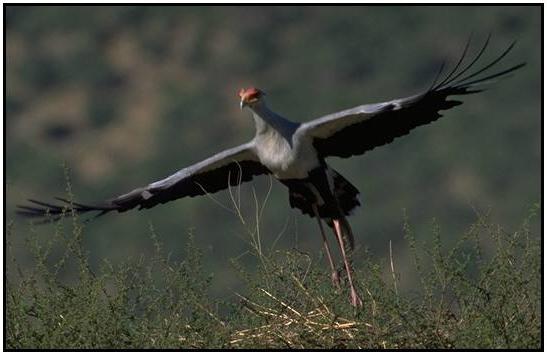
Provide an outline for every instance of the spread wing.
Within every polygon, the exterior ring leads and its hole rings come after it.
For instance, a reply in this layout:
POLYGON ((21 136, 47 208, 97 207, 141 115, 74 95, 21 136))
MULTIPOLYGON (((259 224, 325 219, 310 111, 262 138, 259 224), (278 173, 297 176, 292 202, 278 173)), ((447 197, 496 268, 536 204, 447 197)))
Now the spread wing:
POLYGON ((463 102, 447 99, 453 95, 466 95, 480 92, 484 90, 483 85, 508 74, 522 67, 524 63, 488 74, 487 70, 493 67, 510 52, 515 43, 513 42, 504 52, 491 62, 476 70, 474 66, 484 52, 489 42, 489 37, 479 52, 464 68, 460 69, 466 56, 469 44, 468 42, 459 60, 453 69, 440 83, 436 83, 439 75, 429 90, 423 93, 413 96, 381 103, 364 105, 328 115, 303 124, 299 128, 295 134, 310 136, 320 156, 325 157, 331 156, 344 157, 362 154, 377 147, 391 142, 396 138, 407 134, 416 127, 433 122, 442 116, 438 111, 447 110, 463 102))
POLYGON ((61 198, 56 199, 65 203, 61 205, 47 203, 35 200, 28 200, 34 205, 26 206, 18 206, 18 214, 33 218, 42 218, 43 222, 53 221, 63 217, 66 211, 70 211, 72 205, 75 212, 79 214, 94 211, 99 212, 99 216, 111 211, 123 212, 137 207, 147 209, 176 199, 213 193, 250 180, 256 175, 269 174, 269 170, 260 163, 254 149, 254 141, 219 153, 203 161, 183 169, 164 179, 150 184, 109 200, 102 203, 89 205, 72 202, 61 198))

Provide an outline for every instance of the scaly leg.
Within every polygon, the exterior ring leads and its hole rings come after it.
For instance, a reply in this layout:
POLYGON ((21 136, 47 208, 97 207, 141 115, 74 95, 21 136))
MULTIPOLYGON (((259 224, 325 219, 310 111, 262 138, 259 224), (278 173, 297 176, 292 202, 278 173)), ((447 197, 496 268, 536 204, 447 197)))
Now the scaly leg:
POLYGON ((335 232, 343 258, 345 267, 347 273, 348 279, 350 286, 350 290, 351 304, 355 307, 361 307, 363 304, 355 288, 353 283, 350 263, 347 257, 346 253, 346 249, 344 241, 344 237, 342 233, 341 223, 344 223, 346 228, 347 232, 351 234, 351 229, 348 222, 344 220, 333 219, 334 228, 335 232))
POLYGON ((312 207, 315 215, 317 219, 323 240, 323 244, 327 257, 331 270, 331 279, 334 286, 340 291, 340 280, 338 272, 335 267, 333 259, 330 250, 324 230, 322 222, 319 213, 315 204, 313 204, 312 207))

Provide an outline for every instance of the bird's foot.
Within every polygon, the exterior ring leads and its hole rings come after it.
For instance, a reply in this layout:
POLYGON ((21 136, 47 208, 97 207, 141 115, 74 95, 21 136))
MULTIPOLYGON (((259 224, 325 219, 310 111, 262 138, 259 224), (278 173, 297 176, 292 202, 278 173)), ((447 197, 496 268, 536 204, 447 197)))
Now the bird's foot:
POLYGON ((340 290, 341 288, 339 272, 337 270, 333 270, 331 276, 331 278, 333 286, 337 288, 337 290, 340 290))
POLYGON ((357 292, 354 288, 351 288, 350 297, 350 301, 351 305, 357 308, 361 308, 363 305, 363 303, 357 292))

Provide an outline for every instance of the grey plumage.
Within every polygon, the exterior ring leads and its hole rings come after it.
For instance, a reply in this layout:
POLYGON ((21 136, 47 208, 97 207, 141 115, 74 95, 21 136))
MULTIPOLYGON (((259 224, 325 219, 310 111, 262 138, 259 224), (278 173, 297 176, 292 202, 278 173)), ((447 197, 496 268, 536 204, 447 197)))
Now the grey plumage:
MULTIPOLYGON (((438 83, 434 82, 430 89, 420 94, 381 103, 363 105, 321 117, 302 124, 291 121, 272 111, 266 104, 263 92, 257 89, 241 90, 241 107, 249 107, 255 120, 256 134, 252 141, 234 148, 223 151, 210 158, 181 170, 166 178, 97 204, 70 203, 63 199, 58 199, 65 204, 60 205, 31 200, 32 205, 19 206, 18 214, 27 217, 53 219, 62 216, 67 209, 72 208, 77 213, 98 212, 100 216, 111 211, 123 212, 135 208, 143 209, 184 197, 191 197, 219 191, 250 180, 256 175, 271 174, 283 181, 308 179, 311 171, 318 168, 329 169, 324 159, 331 156, 345 157, 362 154, 367 151, 388 143, 401 136, 405 135, 418 126, 430 123, 441 117, 440 111, 459 105, 461 101, 447 99, 451 96, 479 93, 484 89, 483 85, 515 71, 525 64, 519 64, 487 75, 483 74, 501 61, 513 48, 514 42, 499 56, 477 70, 471 71, 484 53, 489 41, 489 37, 477 55, 461 69, 468 50, 468 43, 454 68, 438 83)), ((311 204, 318 202, 311 199, 307 207, 300 200, 296 207, 311 215, 311 204)), ((351 193, 341 204, 355 204, 356 193, 351 193)), ((330 193, 335 193, 334 186, 330 186, 330 193)))

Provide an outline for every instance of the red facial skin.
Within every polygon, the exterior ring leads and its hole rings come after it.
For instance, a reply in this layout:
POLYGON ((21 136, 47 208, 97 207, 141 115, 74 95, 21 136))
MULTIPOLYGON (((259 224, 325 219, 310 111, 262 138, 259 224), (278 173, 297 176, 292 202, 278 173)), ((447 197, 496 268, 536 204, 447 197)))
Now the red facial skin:
POLYGON ((262 95, 263 97, 263 92, 257 88, 251 87, 252 88, 242 89, 240 90, 239 95, 242 102, 249 103, 254 102, 260 98, 262 95))

